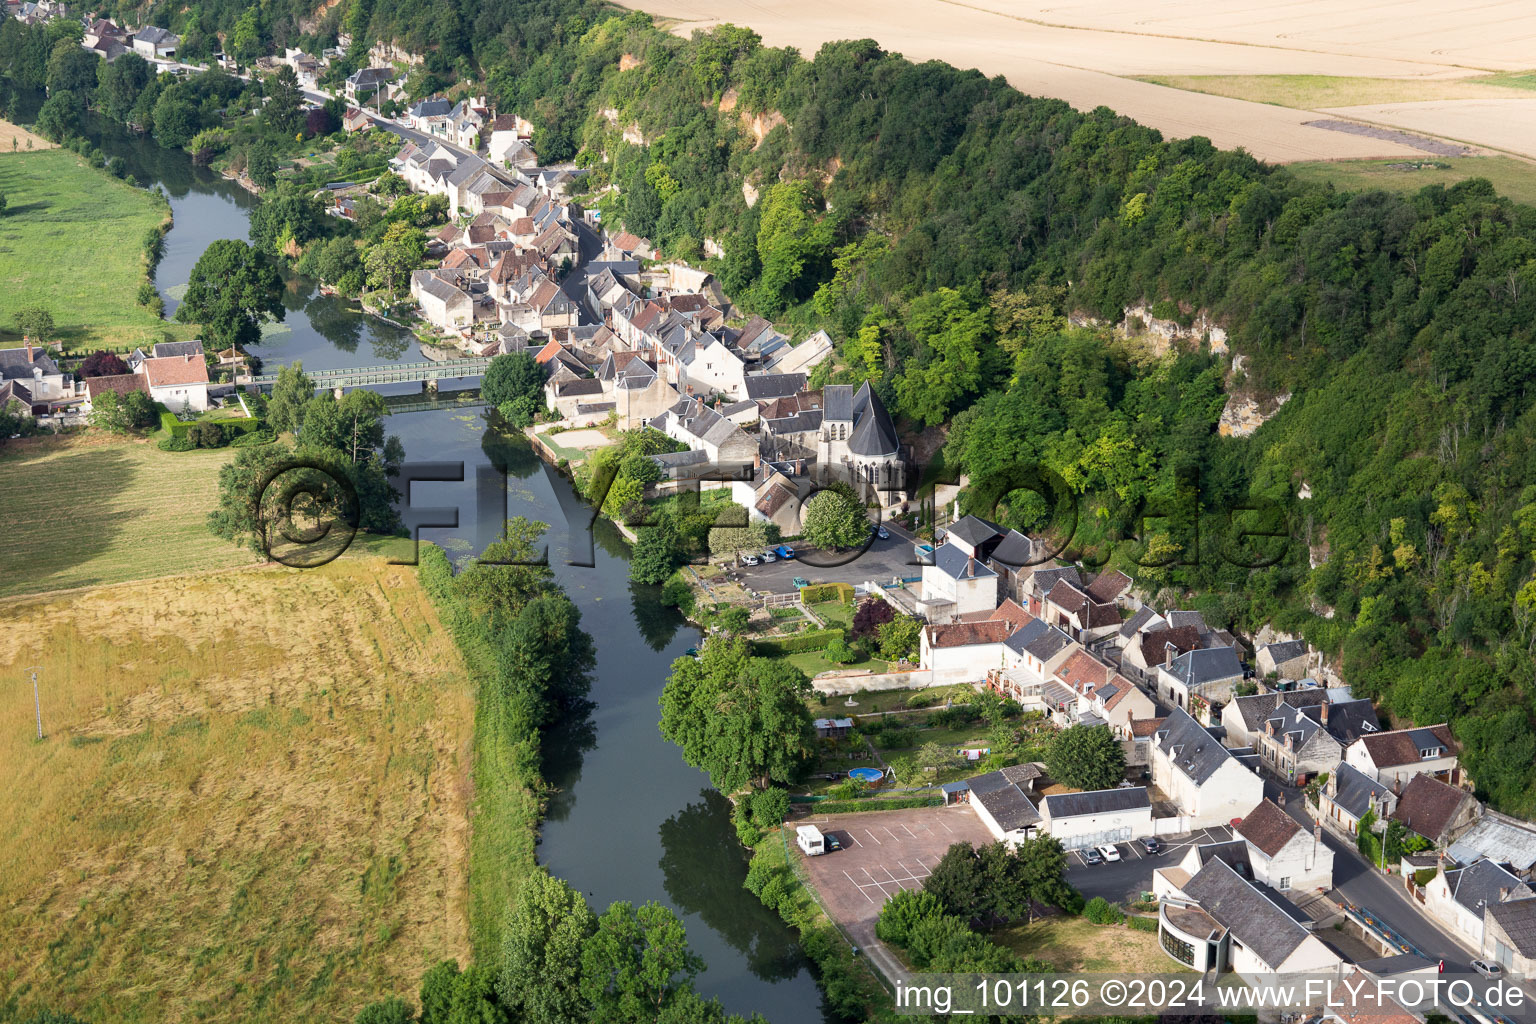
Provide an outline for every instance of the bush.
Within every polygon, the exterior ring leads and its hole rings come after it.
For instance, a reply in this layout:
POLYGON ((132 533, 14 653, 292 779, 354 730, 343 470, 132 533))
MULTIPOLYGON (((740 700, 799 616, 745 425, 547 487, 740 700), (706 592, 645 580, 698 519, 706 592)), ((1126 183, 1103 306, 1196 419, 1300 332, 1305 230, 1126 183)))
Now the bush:
POLYGON ((851 584, 840 582, 836 583, 816 584, 801 588, 800 593, 801 601, 806 604, 813 604, 831 601, 838 601, 845 604, 851 604, 854 598, 855 590, 851 584))
POLYGON ((171 436, 158 441, 158 446, 161 450, 169 452, 182 452, 195 450, 197 446, 184 436, 171 436))
POLYGON ((677 607, 686 615, 692 613, 695 602, 692 590, 684 579, 679 574, 675 574, 663 585, 660 596, 660 601, 664 606, 677 607))
POLYGON ((832 664, 845 665, 857 660, 858 654, 844 640, 840 635, 832 638, 824 650, 824 657, 832 664))
POLYGON ((751 798, 751 816, 754 824, 765 831, 777 828, 783 822, 789 811, 790 803, 788 791, 780 788, 771 788, 755 794, 751 798))
POLYGON ((1093 923, 1102 925, 1119 924, 1124 920, 1125 915, 1118 908, 1101 897, 1094 897, 1085 904, 1082 913, 1084 917, 1093 923))
POLYGON ((876 927, 876 935, 881 940, 902 948, 907 946, 913 930, 921 921, 944 916, 943 906, 937 897, 923 889, 902 889, 888 899, 880 911, 876 927))
POLYGON ((1158 918, 1134 915, 1127 915, 1124 922, 1132 929, 1155 934, 1158 930, 1158 918))
POLYGON ((943 801, 941 796, 917 796, 887 799, 835 800, 820 801, 815 805, 816 813, 821 814, 853 813, 857 812, 924 808, 941 806, 943 801))
POLYGON ((788 654, 825 650, 834 638, 844 639, 844 631, 840 628, 827 628, 829 629, 809 631, 793 637, 778 639, 754 641, 752 645, 754 654, 763 657, 773 657, 788 654))
POLYGON ((235 448, 253 447, 272 443, 275 439, 275 435, 266 430, 260 430, 239 435, 230 442, 230 447, 235 448))

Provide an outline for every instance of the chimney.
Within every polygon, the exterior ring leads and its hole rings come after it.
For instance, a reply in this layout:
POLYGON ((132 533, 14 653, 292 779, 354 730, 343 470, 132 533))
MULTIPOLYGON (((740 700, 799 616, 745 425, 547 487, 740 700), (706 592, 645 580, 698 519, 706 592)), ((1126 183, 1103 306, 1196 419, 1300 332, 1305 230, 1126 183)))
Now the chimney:
POLYGON ((1511 891, 1509 887, 1499 887, 1499 902, 1506 902, 1508 899, 1511 891))
POLYGON ((974 557, 968 557, 967 566, 967 578, 974 578, 976 571, 976 563, 974 557))
POLYGON ((1166 666, 1171 665, 1171 662, 1174 660, 1176 648, 1173 644, 1165 642, 1165 647, 1163 663, 1166 666))
POLYGON ((1328 724, 1330 703, 1326 698, 1320 705, 1320 718, 1321 724, 1325 726, 1328 724))
POLYGON ((24 341, 26 361, 29 366, 33 363, 34 358, 33 353, 33 349, 30 336, 24 336, 24 341))
POLYGON ((1393 778, 1392 790, 1395 795, 1401 795, 1402 787, 1402 780, 1400 775, 1393 778))

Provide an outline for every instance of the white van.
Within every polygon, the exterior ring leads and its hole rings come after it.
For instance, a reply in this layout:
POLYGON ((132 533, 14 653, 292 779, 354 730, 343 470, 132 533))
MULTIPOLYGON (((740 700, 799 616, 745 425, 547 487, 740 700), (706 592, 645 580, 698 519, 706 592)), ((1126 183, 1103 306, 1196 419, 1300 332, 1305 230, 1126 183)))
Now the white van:
POLYGON ((816 826, 802 825, 796 828, 798 845, 807 856, 819 856, 826 852, 825 838, 816 826))

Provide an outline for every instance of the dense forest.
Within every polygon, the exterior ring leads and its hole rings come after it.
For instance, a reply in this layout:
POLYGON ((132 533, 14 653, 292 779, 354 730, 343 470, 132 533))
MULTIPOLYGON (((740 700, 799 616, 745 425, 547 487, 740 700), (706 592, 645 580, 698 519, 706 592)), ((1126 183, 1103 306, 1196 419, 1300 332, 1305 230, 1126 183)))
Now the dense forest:
MULTIPOLYGON (((1536 580, 1536 426, 1529 395, 1536 368, 1536 210, 1511 203, 1480 179, 1410 195, 1335 192, 1197 138, 1173 142, 1105 108, 1084 112, 936 62, 916 65, 865 40, 827 44, 810 60, 730 26, 684 40, 655 29, 648 17, 587 2, 348 0, 315 16, 306 0, 137 8, 205 47, 219 33, 233 52, 354 38, 338 73, 359 64, 371 40, 385 38, 427 55, 412 90, 484 84, 499 107, 533 119, 540 157, 589 166, 587 201, 676 257, 706 258, 738 305, 803 330, 825 326, 840 345, 838 380, 869 380, 911 432, 942 428, 944 470, 986 482, 1020 463, 1041 465, 1078 495, 1077 547, 1067 553, 1115 561, 1225 625, 1293 630, 1342 660, 1347 681, 1403 722, 1451 721, 1481 793, 1509 812, 1536 814, 1536 580), (1120 324, 1126 306, 1145 302, 1159 319, 1222 324, 1237 359, 1194 342, 1159 356, 1120 324), (1260 570, 1221 554, 1229 525, 1257 503, 1284 513, 1283 538, 1260 570), (1222 437, 1215 425, 1230 392, 1290 398, 1251 438, 1222 437), (1138 509, 1192 511, 1139 529, 1138 509)), ((975 486, 965 496, 974 509, 1035 530, 1062 526, 1044 502, 1022 490, 975 486)), ((0 72, 16 47, 0 32, 0 72)))

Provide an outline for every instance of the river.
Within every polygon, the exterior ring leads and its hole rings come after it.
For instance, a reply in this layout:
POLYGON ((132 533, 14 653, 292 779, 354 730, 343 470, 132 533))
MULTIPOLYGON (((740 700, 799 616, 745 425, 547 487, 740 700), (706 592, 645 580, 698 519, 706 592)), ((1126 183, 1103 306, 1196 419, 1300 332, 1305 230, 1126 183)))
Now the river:
MULTIPOLYGON (((759 1012, 778 1024, 827 1019, 818 987, 792 930, 742 887, 748 858, 735 839, 728 802, 659 735, 657 701, 671 662, 699 641, 699 633, 674 610, 660 606, 657 589, 628 581, 628 547, 613 525, 599 520, 589 534, 580 524, 591 516, 566 479, 532 455, 526 441, 489 430, 484 410, 461 407, 394 414, 385 427, 403 441, 408 460, 463 462, 464 483, 420 482, 412 486, 411 504, 416 510, 458 508, 457 529, 422 527, 421 538, 439 543, 455 558, 472 554, 499 525, 499 499, 478 480, 494 467, 506 474, 506 512, 550 523, 550 559, 596 642, 598 660, 591 696, 596 706, 588 719, 559 728, 546 740, 546 778, 555 789, 542 832, 540 862, 583 893, 598 912, 614 900, 657 901, 676 911, 686 924, 691 946, 707 962, 696 988, 736 1013, 759 1012), (579 525, 573 533, 566 526, 568 508, 579 525)), ((93 139, 108 156, 122 156, 136 179, 165 189, 175 217, 155 279, 171 315, 194 264, 209 243, 220 238, 248 238, 248 215, 257 200, 241 188, 192 162, 186 155, 98 124, 93 139)), ((319 295, 312 281, 293 275, 287 279, 285 323, 266 333, 257 351, 268 371, 299 359, 310 369, 339 368, 424 358, 413 334, 353 311, 344 300, 319 295)), ((379 389, 403 396, 420 393, 417 384, 379 389)), ((415 510, 406 513, 407 525, 438 517, 415 510)))

